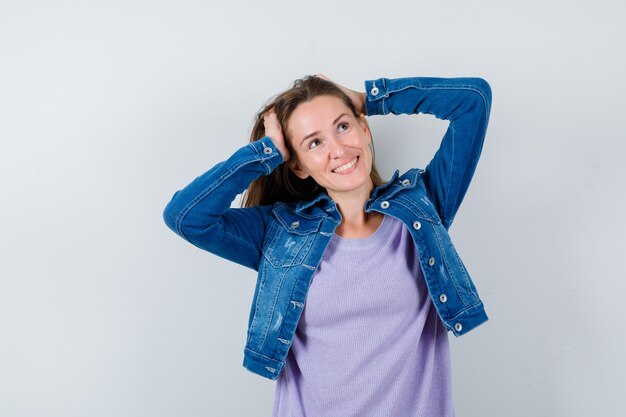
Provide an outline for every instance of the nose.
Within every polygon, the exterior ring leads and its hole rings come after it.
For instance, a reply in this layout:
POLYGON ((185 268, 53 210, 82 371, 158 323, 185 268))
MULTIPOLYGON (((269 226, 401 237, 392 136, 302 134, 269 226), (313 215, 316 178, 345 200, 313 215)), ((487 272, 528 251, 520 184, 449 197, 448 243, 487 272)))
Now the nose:
POLYGON ((334 138, 333 138, 331 139, 330 140, 330 154, 332 158, 339 158, 343 157, 346 152, 344 144, 343 144, 338 140, 334 138))

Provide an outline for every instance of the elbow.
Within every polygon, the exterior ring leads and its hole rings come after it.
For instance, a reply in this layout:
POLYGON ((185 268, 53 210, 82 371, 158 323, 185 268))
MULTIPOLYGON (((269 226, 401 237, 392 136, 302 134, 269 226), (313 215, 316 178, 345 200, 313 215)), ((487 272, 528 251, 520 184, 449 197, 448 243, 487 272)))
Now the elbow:
POLYGON ((491 113, 490 112, 492 99, 492 90, 490 84, 486 80, 482 78, 477 77, 471 79, 472 83, 472 86, 475 90, 481 97, 483 101, 487 114, 491 113))
POLYGON ((210 215, 205 212, 197 212, 190 209, 190 205, 188 200, 181 198, 177 198, 180 191, 177 191, 165 207, 162 213, 163 220, 169 229, 184 239, 192 243, 195 235, 201 234, 211 235, 215 225, 219 223, 219 217, 210 215))
POLYGON ((165 223, 168 228, 174 231, 175 231, 175 217, 169 208, 169 204, 167 205, 163 211, 162 215, 164 223, 165 223))
POLYGON ((176 201, 176 195, 178 194, 178 190, 173 196, 171 200, 167 204, 162 213, 162 217, 164 222, 168 228, 177 234, 182 236, 181 224, 180 220, 180 210, 176 201))

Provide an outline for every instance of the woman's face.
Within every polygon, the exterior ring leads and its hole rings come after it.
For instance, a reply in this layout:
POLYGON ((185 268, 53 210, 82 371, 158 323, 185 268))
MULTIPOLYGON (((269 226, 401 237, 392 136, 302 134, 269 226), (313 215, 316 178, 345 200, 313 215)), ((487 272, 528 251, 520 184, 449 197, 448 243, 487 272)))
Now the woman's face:
POLYGON ((326 95, 316 97, 310 101, 299 105, 287 121, 288 136, 296 155, 291 165, 292 169, 297 176, 303 179, 310 176, 321 186, 325 188, 330 196, 345 192, 352 192, 364 189, 369 193, 373 185, 370 175, 372 167, 372 154, 370 149, 371 135, 364 118, 357 118, 341 99, 333 96, 326 95))

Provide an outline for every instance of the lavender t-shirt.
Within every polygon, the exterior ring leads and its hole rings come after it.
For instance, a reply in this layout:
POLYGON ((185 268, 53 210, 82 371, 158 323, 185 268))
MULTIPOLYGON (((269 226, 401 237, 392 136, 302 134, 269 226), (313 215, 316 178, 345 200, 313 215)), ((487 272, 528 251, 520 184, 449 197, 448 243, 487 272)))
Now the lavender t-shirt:
POLYGON ((334 235, 313 278, 299 324, 283 370, 277 380, 273 413, 273 417, 419 417, 454 417, 451 388, 449 348, 447 333, 431 303, 411 235, 399 220, 387 215, 375 233, 364 239, 347 239, 334 235))

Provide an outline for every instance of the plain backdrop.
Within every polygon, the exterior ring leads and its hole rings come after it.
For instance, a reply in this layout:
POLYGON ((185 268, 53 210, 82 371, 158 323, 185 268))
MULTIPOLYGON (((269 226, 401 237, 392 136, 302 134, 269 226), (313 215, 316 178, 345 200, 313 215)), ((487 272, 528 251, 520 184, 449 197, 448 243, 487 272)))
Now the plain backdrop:
MULTIPOLYGON (((485 78, 493 89, 493 106, 485 146, 474 180, 450 231, 485 303, 490 321, 460 339, 450 334, 456 415, 494 417, 625 415, 624 304, 626 269, 624 265, 626 149, 625 106, 624 2, 616 0, 575 1, 531 0, 513 2, 468 0, 406 1, 154 1, 140 0, 80 1, 0 1, 0 417, 270 416, 276 384, 242 368, 248 316, 257 273, 193 247, 168 230, 161 213, 174 193, 247 142, 254 114, 265 101, 303 75, 321 72, 350 88, 363 90, 363 80, 381 77, 428 76, 485 78)), ((377 163, 386 179, 397 169, 426 166, 448 124, 431 116, 389 116, 369 118, 376 144, 377 163)))

